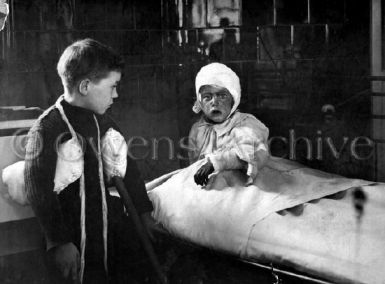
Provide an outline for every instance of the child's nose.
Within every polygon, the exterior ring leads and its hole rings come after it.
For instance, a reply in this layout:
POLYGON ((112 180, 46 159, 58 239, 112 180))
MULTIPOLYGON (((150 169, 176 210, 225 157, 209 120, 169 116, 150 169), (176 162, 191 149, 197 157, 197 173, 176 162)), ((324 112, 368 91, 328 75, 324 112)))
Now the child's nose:
POLYGON ((218 101, 218 96, 214 95, 212 99, 212 102, 216 104, 218 101))

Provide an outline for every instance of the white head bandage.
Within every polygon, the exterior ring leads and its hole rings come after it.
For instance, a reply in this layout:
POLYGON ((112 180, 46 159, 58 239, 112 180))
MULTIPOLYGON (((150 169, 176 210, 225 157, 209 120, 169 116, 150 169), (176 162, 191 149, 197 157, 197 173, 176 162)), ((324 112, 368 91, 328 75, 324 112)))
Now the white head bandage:
POLYGON ((229 116, 236 110, 239 105, 241 96, 241 89, 240 82, 239 78, 234 71, 225 65, 220 63, 211 63, 201 68, 196 77, 195 84, 197 100, 193 107, 193 112, 198 113, 201 111, 200 102, 201 97, 199 91, 202 86, 207 85, 216 85, 225 88, 229 91, 233 98, 234 103, 229 116))

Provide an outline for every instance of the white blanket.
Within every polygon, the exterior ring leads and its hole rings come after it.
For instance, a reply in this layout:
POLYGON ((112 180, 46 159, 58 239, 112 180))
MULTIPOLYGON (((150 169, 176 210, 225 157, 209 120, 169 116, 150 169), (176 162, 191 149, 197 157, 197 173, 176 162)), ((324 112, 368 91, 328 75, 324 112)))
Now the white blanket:
MULTIPOLYGON (((244 258, 271 259, 279 262, 284 260, 309 272, 329 276, 331 278, 356 279, 346 271, 351 271, 351 265, 345 269, 333 267, 329 261, 329 254, 325 253, 325 258, 319 257, 319 253, 325 251, 325 245, 321 245, 320 238, 336 238, 338 243, 331 247, 331 254, 344 252, 343 262, 354 262, 355 255, 349 237, 344 232, 355 232, 352 222, 347 222, 347 218, 354 219, 354 211, 343 210, 347 206, 341 201, 323 199, 327 202, 321 211, 314 209, 309 216, 303 214, 293 221, 288 217, 282 217, 275 212, 327 196, 351 188, 371 184, 367 181, 344 178, 304 167, 287 160, 272 158, 260 172, 252 185, 245 186, 247 176, 239 171, 226 171, 210 178, 209 184, 204 188, 194 184, 193 175, 204 161, 199 161, 186 168, 160 178, 147 185, 150 198, 154 204, 154 217, 160 222, 173 234, 190 241, 204 246, 228 252, 244 258), (302 234, 298 231, 296 226, 301 226, 302 234), (300 251, 303 242, 304 251, 300 251), (297 245, 294 249, 291 244, 297 245), (335 225, 330 226, 334 221, 335 225)), ((381 232, 382 240, 385 248, 385 234, 381 232)), ((368 225, 371 237, 373 223, 368 225)), ((372 282, 365 283, 383 283, 378 281, 372 282)), ((360 273, 366 277, 367 273, 360 273)), ((381 186, 385 193, 385 187, 381 186)), ((378 261, 384 261, 384 257, 378 261)))
POLYGON ((272 214, 254 225, 247 245, 245 258, 249 259, 262 260, 287 265, 302 271, 328 279, 334 282, 343 283, 349 282, 374 284, 379 283, 385 283, 385 184, 381 184, 374 186, 368 186, 362 187, 368 199, 365 204, 362 218, 359 223, 354 209, 351 191, 341 200, 321 199, 316 202, 306 203, 303 213, 299 216, 288 214, 284 216, 277 214, 272 214))

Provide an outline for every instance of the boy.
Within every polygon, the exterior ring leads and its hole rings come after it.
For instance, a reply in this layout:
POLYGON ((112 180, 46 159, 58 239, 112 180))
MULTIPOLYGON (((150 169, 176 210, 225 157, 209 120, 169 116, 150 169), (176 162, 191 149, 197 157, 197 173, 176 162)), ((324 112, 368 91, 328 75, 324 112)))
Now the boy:
MULTIPOLYGON (((112 131, 120 137, 118 126, 104 113, 118 96, 117 89, 124 66, 123 60, 110 48, 92 39, 82 39, 67 47, 61 56, 57 65, 57 70, 64 88, 64 93, 54 105, 41 115, 30 131, 27 143, 25 177, 27 196, 40 223, 46 240, 48 253, 63 277, 86 283, 104 283, 108 281, 116 281, 115 277, 125 269, 123 260, 130 257, 125 250, 132 236, 121 236, 130 232, 127 228, 127 221, 121 203, 110 196, 105 181, 105 161, 100 144, 107 132, 112 131), (73 155, 80 148, 80 155, 73 155)), ((125 155, 123 176, 125 185, 143 222, 148 230, 151 221, 150 213, 153 208, 134 162, 125 155)))

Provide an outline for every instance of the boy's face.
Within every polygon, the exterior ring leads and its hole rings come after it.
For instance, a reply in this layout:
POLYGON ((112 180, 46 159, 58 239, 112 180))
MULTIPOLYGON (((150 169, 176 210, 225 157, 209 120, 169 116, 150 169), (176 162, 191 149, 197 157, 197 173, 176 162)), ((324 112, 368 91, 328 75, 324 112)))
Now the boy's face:
POLYGON ((201 107, 203 112, 207 119, 215 123, 221 123, 226 120, 230 113, 232 108, 233 100, 232 96, 229 91, 225 88, 219 86, 213 85, 205 85, 200 88, 201 100, 201 107))
POLYGON ((87 94, 86 99, 86 108, 98 114, 104 114, 107 110, 113 103, 113 99, 118 97, 117 88, 121 78, 121 72, 115 71, 110 71, 106 77, 96 82, 92 81, 89 82, 87 94))

